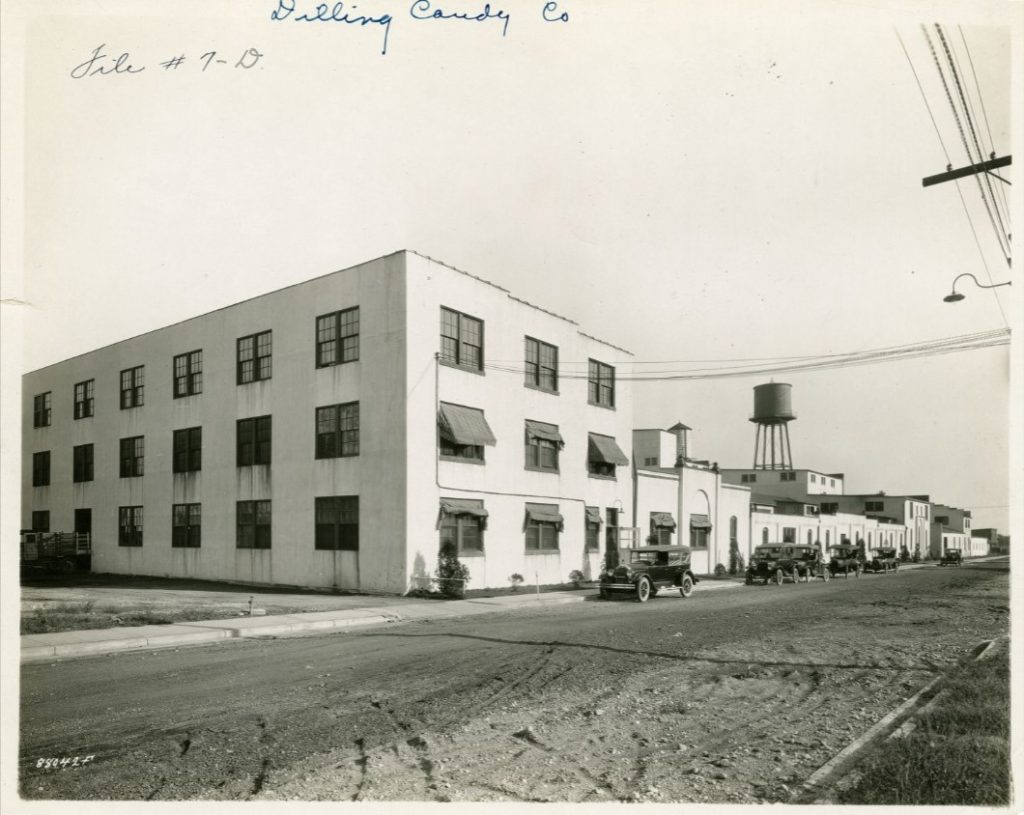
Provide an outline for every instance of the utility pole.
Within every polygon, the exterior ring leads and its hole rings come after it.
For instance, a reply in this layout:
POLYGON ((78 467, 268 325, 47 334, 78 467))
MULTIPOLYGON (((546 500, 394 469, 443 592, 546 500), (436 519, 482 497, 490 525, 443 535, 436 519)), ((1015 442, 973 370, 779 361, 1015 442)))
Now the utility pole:
POLYGON ((1012 183, 990 171, 1001 167, 1008 166, 1012 163, 1012 156, 1007 156, 996 158, 993 153, 988 161, 983 162, 954 170, 948 165, 946 172, 924 178, 922 184, 926 187, 952 180, 978 174, 984 172, 1007 184, 1012 183))

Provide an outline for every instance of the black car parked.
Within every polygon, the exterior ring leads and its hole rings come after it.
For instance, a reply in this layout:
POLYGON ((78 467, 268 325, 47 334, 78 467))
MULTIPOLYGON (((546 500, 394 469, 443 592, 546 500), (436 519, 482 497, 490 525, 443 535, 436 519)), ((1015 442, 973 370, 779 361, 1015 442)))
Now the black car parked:
POLYGON ((634 594, 637 600, 644 602, 656 595, 659 589, 676 588, 684 598, 690 596, 698 579, 690 569, 691 551, 689 546, 645 546, 633 549, 620 550, 620 562, 618 566, 603 573, 600 578, 599 593, 603 599, 609 599, 613 593, 626 592, 634 594))
POLYGON ((858 578, 864 568, 865 559, 861 550, 858 546, 850 544, 837 544, 829 548, 830 555, 829 568, 833 577, 841 573, 847 578, 852 573, 858 578))
POLYGON ((766 585, 771 580, 780 586, 787 578, 796 583, 802 578, 808 582, 814 577, 821 577, 826 581, 832 577, 822 560, 820 552, 816 546, 801 544, 759 544, 753 552, 745 577, 746 584, 751 585, 759 579, 766 585))
POLYGON ((885 573, 898 570, 899 564, 899 557, 895 548, 881 548, 874 550, 871 554, 872 556, 864 565, 865 570, 885 573))

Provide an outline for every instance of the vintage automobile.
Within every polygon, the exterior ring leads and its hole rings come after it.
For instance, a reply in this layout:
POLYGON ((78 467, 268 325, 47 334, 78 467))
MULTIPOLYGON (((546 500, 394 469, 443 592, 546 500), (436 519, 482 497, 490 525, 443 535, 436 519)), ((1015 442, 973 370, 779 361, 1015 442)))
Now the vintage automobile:
POLYGON ((698 579, 691 570, 691 548, 686 546, 652 545, 619 551, 619 565, 601 574, 599 592, 601 598, 608 599, 615 593, 631 592, 639 602, 645 602, 657 594, 659 589, 677 588, 683 597, 689 597, 698 579))
POLYGON ((947 549, 942 556, 939 565, 942 566, 962 566, 962 551, 959 549, 947 549))
POLYGON ((888 573, 890 571, 897 571, 899 564, 899 557, 896 548, 879 548, 872 551, 870 559, 865 562, 864 569, 868 571, 888 573))
POLYGON ((860 548, 852 544, 837 544, 829 548, 830 557, 829 568, 833 577, 841 573, 847 578, 852 573, 858 578, 864 568, 865 558, 860 548))
POLYGON ((827 581, 832 575, 823 563, 819 549, 812 545, 790 543, 758 545, 755 549, 746 572, 745 583, 749 585, 760 579, 765 585, 771 580, 780 586, 787 577, 795 583, 802 577, 808 582, 815 576, 827 581))

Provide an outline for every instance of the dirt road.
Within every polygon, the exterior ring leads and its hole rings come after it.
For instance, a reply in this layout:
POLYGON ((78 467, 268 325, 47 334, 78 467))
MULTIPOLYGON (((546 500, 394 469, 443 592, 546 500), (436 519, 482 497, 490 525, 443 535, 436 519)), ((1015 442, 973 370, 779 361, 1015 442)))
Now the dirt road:
POLYGON ((29 798, 509 801, 785 801, 800 782, 902 700, 981 641, 1006 632, 1008 620, 1008 570, 1005 562, 947 570, 936 568, 813 584, 744 587, 733 591, 656 598, 646 604, 595 601, 543 610, 381 628, 353 634, 231 643, 226 645, 28 665, 22 668, 21 790, 29 798), (85 767, 37 768, 38 759, 95 755, 85 767))

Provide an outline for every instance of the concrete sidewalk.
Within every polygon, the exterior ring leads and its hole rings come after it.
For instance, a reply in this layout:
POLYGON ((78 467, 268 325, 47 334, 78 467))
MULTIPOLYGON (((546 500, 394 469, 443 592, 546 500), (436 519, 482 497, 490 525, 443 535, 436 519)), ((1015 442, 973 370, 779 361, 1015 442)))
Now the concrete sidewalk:
MULTIPOLYGON (((596 598, 597 590, 540 593, 523 593, 449 601, 408 599, 396 604, 394 597, 379 607, 364 607, 281 615, 256 616, 172 624, 80 630, 21 636, 21 663, 120 652, 203 644, 238 638, 287 635, 340 630, 372 625, 432 619, 449 619, 506 610, 528 609, 580 602, 596 598)), ((700 581, 694 593, 740 587, 743 581, 706 579, 700 581)))

